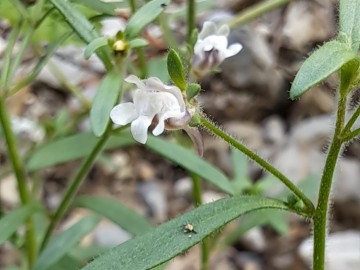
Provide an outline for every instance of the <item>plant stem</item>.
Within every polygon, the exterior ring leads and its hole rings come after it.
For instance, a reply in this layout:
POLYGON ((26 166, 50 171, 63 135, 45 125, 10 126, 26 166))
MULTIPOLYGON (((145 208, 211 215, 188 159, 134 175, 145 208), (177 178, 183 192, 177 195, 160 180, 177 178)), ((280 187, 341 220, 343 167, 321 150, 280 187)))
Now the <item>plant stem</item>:
POLYGON ((329 201, 329 197, 332 185, 333 176, 339 153, 341 152, 342 146, 342 141, 340 138, 341 131, 344 123, 346 107, 346 95, 344 91, 340 91, 337 111, 337 115, 335 131, 333 137, 328 154, 327 155, 320 186, 318 203, 314 217, 314 243, 313 266, 314 270, 324 270, 325 264, 325 245, 327 230, 327 218, 329 201))
POLYGON ((191 40, 192 32, 195 27, 196 11, 196 9, 195 0, 188 0, 187 20, 188 29, 187 32, 187 38, 188 44, 191 40))
POLYGON ((290 2, 292 0, 268 0, 255 5, 248 8, 243 11, 234 18, 228 22, 228 25, 232 28, 246 23, 253 19, 274 9, 284 5, 290 2))
MULTIPOLYGON (((194 202, 196 207, 200 206, 202 203, 201 181, 201 180, 199 176, 195 174, 191 174, 191 176, 193 183, 193 194, 194 202)), ((208 268, 207 263, 208 265, 209 253, 209 242, 208 244, 209 239, 205 237, 201 243, 201 270, 207 270, 208 268)))
POLYGON ((344 128, 342 132, 343 135, 347 133, 347 131, 349 131, 354 124, 356 120, 357 120, 360 115, 360 104, 358 107, 347 123, 344 128))
POLYGON ((212 133, 218 136, 225 141, 243 153, 258 164, 263 168, 276 177, 292 191, 298 198, 302 200, 307 208, 306 214, 311 217, 314 212, 314 206, 310 199, 297 187, 283 174, 277 169, 258 155, 250 150, 248 148, 238 141, 218 128, 206 118, 202 116, 200 120, 202 125, 212 133))
POLYGON ((341 138, 343 142, 346 142, 351 140, 359 136, 360 136, 360 128, 358 128, 350 132, 341 138))
MULTIPOLYGON (((11 161, 12 167, 16 177, 20 198, 23 205, 28 205, 31 201, 31 197, 26 182, 26 175, 24 167, 18 151, 17 146, 16 139, 11 127, 11 123, 10 118, 7 112, 4 98, 0 96, 0 120, 4 135, 7 147, 7 150, 11 161)), ((36 258, 37 250, 34 226, 31 218, 29 218, 26 223, 26 244, 28 259, 29 269, 33 266, 36 258)))
POLYGON ((95 161, 98 155, 102 150, 111 134, 111 128, 112 124, 110 123, 108 126, 107 130, 103 136, 99 140, 93 149, 91 153, 87 157, 78 171, 65 192, 64 196, 58 208, 53 217, 47 230, 44 238, 41 244, 40 250, 43 250, 47 244, 54 229, 59 221, 64 215, 68 209, 73 199, 85 177, 87 175, 95 161))

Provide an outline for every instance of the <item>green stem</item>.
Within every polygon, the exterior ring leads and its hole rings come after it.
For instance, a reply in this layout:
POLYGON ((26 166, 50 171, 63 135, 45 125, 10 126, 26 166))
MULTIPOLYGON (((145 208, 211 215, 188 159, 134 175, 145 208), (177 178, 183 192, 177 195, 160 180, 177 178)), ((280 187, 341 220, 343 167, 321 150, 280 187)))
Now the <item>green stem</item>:
POLYGON ((342 132, 342 134, 346 134, 351 128, 360 115, 360 104, 358 107, 347 123, 344 128, 342 132))
POLYGON ((78 171, 65 192, 64 196, 56 212, 55 213, 47 230, 40 249, 43 250, 47 244, 49 240, 51 235, 57 224, 64 215, 68 209, 73 199, 85 177, 89 172, 97 157, 102 150, 111 134, 111 124, 109 125, 106 132, 99 140, 93 149, 91 153, 87 157, 78 171))
POLYGON ((188 0, 187 20, 188 29, 187 32, 187 39, 188 43, 190 43, 193 29, 195 28, 196 11, 196 7, 195 0, 188 0))
POLYGON ((132 13, 135 13, 136 9, 136 4, 135 0, 129 0, 129 5, 132 13))
MULTIPOLYGON (((20 198, 23 205, 28 205, 31 200, 30 193, 27 186, 26 181, 26 175, 24 167, 18 151, 17 146, 16 139, 11 127, 11 123, 10 118, 7 112, 6 107, 5 100, 0 96, 0 120, 4 135, 7 147, 7 150, 11 161, 12 167, 16 177, 20 198)), ((29 268, 31 268, 35 261, 37 252, 36 241, 34 227, 31 217, 26 223, 26 244, 28 259, 29 268)))
POLYGON ((253 19, 274 9, 284 5, 290 2, 292 0, 268 0, 255 5, 248 8, 243 11, 230 21, 229 20, 228 25, 232 28, 246 23, 253 19))
MULTIPOLYGON (((202 203, 201 181, 201 180, 198 175, 194 174, 191 174, 192 179, 193 183, 193 194, 194 202, 196 207, 200 206, 202 203)), ((210 239, 206 238, 201 242, 201 270, 207 270, 208 268, 209 252, 209 240, 210 239)))
POLYGON ((341 137, 342 141, 345 142, 349 141, 359 136, 360 136, 360 128, 358 128, 354 130, 345 135, 346 136, 341 137))
POLYGON ((218 128, 212 123, 207 119, 202 116, 200 120, 202 125, 212 133, 218 136, 225 141, 243 153, 258 164, 263 168, 276 177, 292 191, 297 197, 303 201, 307 208, 307 215, 311 216, 315 210, 313 204, 309 198, 296 186, 283 174, 277 169, 258 155, 250 150, 248 148, 238 141, 218 128))
POLYGON ((318 203, 314 217, 314 243, 313 266, 314 270, 324 270, 325 256, 325 245, 327 230, 327 220, 329 201, 329 197, 332 185, 333 176, 339 153, 341 152, 342 146, 342 141, 340 138, 341 131, 344 123, 346 107, 346 95, 344 91, 340 91, 337 112, 336 127, 327 157, 323 172, 320 186, 318 203))

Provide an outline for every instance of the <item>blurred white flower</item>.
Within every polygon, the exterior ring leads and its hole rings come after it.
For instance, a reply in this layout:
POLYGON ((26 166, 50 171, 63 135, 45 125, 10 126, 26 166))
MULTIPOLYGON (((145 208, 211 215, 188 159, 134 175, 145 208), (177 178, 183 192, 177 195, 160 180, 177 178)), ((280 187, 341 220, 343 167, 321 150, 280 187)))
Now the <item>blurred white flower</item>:
POLYGON ((243 46, 239 43, 231 44, 228 48, 228 41, 227 37, 230 32, 230 28, 226 23, 218 28, 214 22, 206 21, 204 24, 202 29, 198 36, 198 39, 194 47, 194 55, 192 61, 192 65, 193 71, 197 77, 199 77, 213 70, 223 61, 227 58, 235 55, 240 52, 243 46))
POLYGON ((137 76, 131 75, 124 80, 137 86, 132 102, 122 103, 114 107, 110 113, 110 117, 115 124, 124 125, 131 123, 131 131, 135 140, 143 144, 147 142, 147 132, 149 127, 152 123, 157 124, 151 133, 156 136, 160 135, 165 129, 178 129, 182 128, 189 122, 191 117, 185 105, 184 99, 180 89, 175 86, 170 86, 164 85, 157 77, 152 77, 142 81, 137 76))

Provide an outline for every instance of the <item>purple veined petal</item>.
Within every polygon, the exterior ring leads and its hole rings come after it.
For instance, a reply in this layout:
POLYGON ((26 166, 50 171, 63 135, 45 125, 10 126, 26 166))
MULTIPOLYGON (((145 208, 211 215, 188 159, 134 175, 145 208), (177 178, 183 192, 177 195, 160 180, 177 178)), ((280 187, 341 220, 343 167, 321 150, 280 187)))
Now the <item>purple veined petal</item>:
POLYGON ((149 126, 150 126, 152 122, 152 118, 147 116, 139 116, 137 119, 132 122, 131 127, 131 132, 133 136, 134 139, 140 143, 145 144, 147 140, 148 134, 147 134, 149 126))
POLYGON ((231 44, 228 48, 226 52, 226 58, 229 57, 233 56, 240 52, 243 47, 240 43, 234 43, 236 44, 231 44))
POLYGON ((230 32, 230 28, 227 24, 223 24, 217 31, 217 35, 225 36, 226 37, 228 36, 230 32))
POLYGON ((111 110, 110 115, 111 120, 116 124, 121 125, 125 125, 131 122, 138 117, 138 115, 134 104, 130 102, 126 103, 122 103, 116 106, 111 110))
POLYGON ((217 28, 214 22, 209 21, 205 21, 207 22, 204 22, 202 29, 198 36, 198 39, 204 39, 209 36, 211 35, 215 35, 217 31, 217 28))
MULTIPOLYGON (((185 112, 175 111, 168 111, 158 116, 158 123, 157 125, 152 132, 154 136, 158 136, 158 135, 162 134, 165 128, 165 121, 168 119, 179 119, 179 120, 183 118, 185 114, 185 112)), ((184 125, 188 123, 186 122, 185 122, 178 128, 180 128, 184 125)))
POLYGON ((134 84, 138 87, 137 88, 144 90, 146 90, 146 86, 145 85, 137 76, 133 75, 130 75, 124 79, 126 82, 134 84))

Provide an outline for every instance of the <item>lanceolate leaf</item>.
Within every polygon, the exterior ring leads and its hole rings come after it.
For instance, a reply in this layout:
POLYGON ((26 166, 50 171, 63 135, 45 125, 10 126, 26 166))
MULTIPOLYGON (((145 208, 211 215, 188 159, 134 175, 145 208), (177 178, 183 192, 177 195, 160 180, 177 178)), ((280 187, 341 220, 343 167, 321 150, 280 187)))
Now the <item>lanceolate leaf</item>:
POLYGON ((123 72, 115 68, 108 73, 107 73, 101 82, 97 90, 97 92, 91 108, 90 115, 90 120, 91 126, 95 136, 99 137, 104 134, 110 120, 110 112, 112 108, 113 108, 119 97, 122 86, 123 78, 123 72))
MULTIPOLYGON (((99 139, 95 137, 92 133, 86 132, 63 138, 45 145, 36 150, 31 156, 28 162, 27 167, 28 170, 32 171, 63 163, 72 160, 78 159, 89 155, 95 145, 99 139)), ((110 149, 118 147, 124 147, 135 143, 130 133, 128 132, 124 132, 115 137, 111 138, 105 146, 105 149, 110 149)))
POLYGON ((125 35, 127 40, 130 40, 137 37, 143 28, 146 26, 158 17, 164 9, 170 2, 170 0, 153 0, 151 1, 150 1, 144 5, 131 17, 125 30, 125 35))
POLYGON ((294 80, 290 90, 290 98, 294 99, 299 97, 312 87, 326 78, 334 72, 340 69, 343 65, 356 58, 356 54, 345 44, 336 40, 334 40, 325 44, 317 50, 311 55, 305 61, 298 72, 294 80))
POLYGON ((89 43, 85 49, 84 53, 84 57, 87 59, 89 59, 94 52, 98 49, 100 48, 108 45, 108 39, 105 37, 100 37, 93 40, 89 43))
POLYGON ((358 51, 360 43, 360 0, 342 0, 340 1, 339 30, 345 33, 352 38, 352 49, 356 52, 358 51))
POLYGON ((194 173, 209 182, 223 191, 229 194, 233 194, 233 190, 231 185, 227 177, 223 173, 207 162, 189 150, 177 144, 172 143, 160 138, 149 136, 146 146, 155 152, 163 156, 184 168, 194 173))
POLYGON ((40 210, 40 207, 35 205, 27 205, 29 206, 24 206, 17 209, 13 210, 5 215, 0 219, 0 244, 4 243, 26 220, 28 218, 34 213, 40 210))
MULTIPOLYGON (((78 35, 81 38, 87 43, 89 43, 93 40, 99 37, 98 33, 95 30, 93 25, 78 11, 70 4, 68 0, 50 0, 55 7, 65 18, 67 22, 74 30, 78 35)), ((107 70, 111 70, 112 66, 111 60, 109 54, 106 50, 106 46, 97 50, 97 54, 104 64, 107 70)))
POLYGON ((286 210, 287 208, 282 202, 260 197, 243 196, 223 199, 217 201, 209 204, 203 205, 187 213, 161 225, 153 230, 128 241, 96 259, 82 270, 96 270, 100 269, 105 270, 109 269, 134 270, 144 270, 149 269, 169 260, 183 252, 198 243, 207 236, 216 231, 232 220, 246 213, 256 210, 270 208, 282 209, 286 210), (193 225, 197 233, 185 232, 183 226, 187 223, 193 225))
POLYGON ((80 240, 92 230, 94 229, 97 224, 100 220, 98 217, 91 216, 83 219, 68 229, 52 238, 47 246, 43 251, 38 258, 34 267, 34 270, 45 270, 52 269, 51 267, 56 263, 62 258, 64 257, 66 253, 70 251, 80 240))
POLYGON ((141 234, 152 229, 152 225, 143 217, 134 211, 126 207, 116 200, 111 198, 100 197, 90 196, 83 196, 76 199, 74 203, 74 206, 87 208, 95 212, 100 215, 105 217, 112 221, 127 231, 134 235, 141 234))

